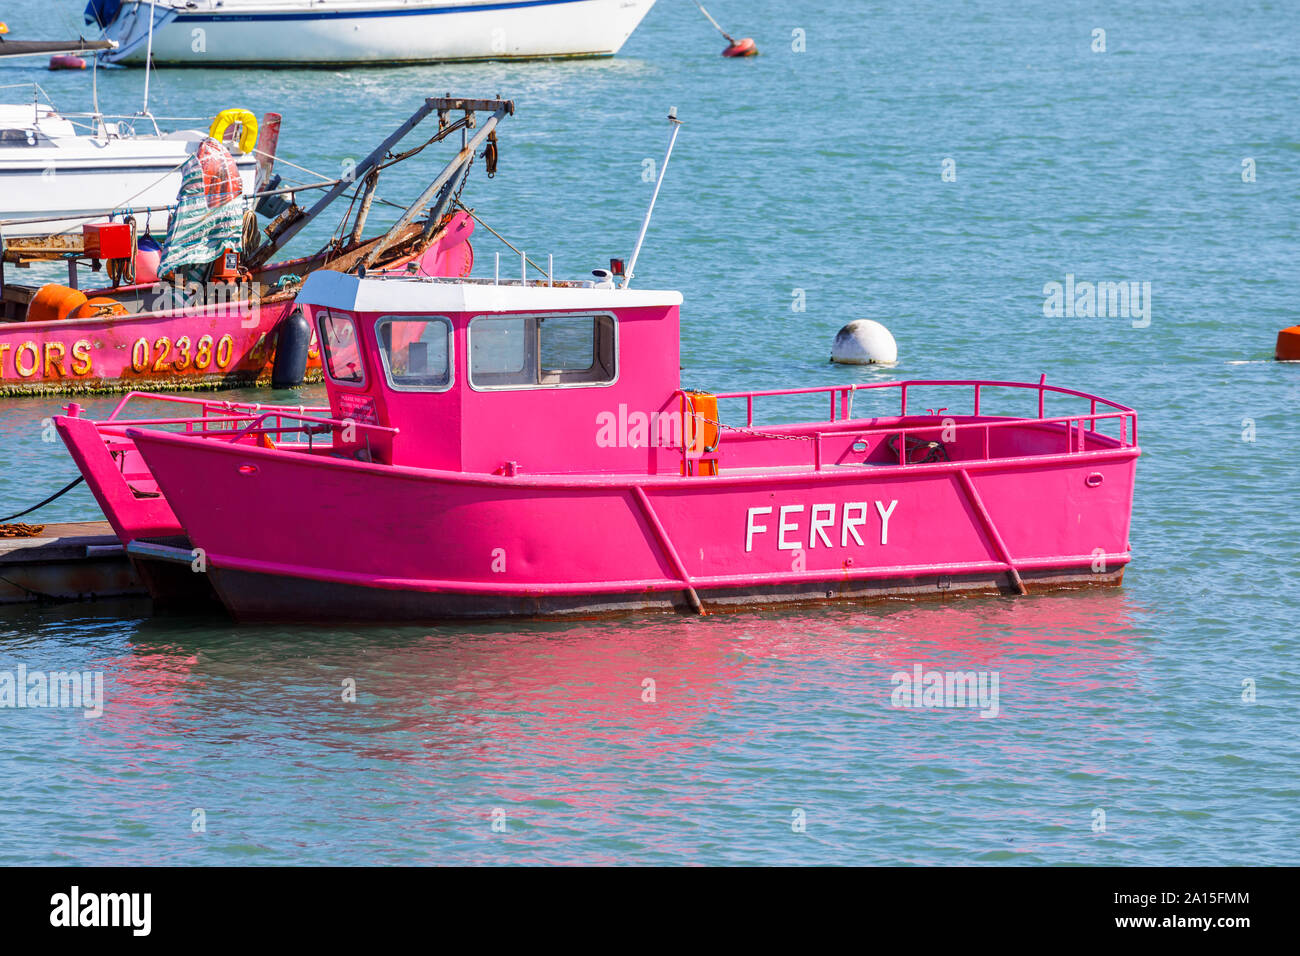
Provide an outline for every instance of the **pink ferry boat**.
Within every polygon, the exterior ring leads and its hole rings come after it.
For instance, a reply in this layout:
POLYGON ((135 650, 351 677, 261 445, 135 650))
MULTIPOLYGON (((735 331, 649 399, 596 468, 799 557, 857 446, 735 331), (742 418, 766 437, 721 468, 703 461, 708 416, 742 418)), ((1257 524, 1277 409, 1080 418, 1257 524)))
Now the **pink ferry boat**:
MULTIPOLYGON (((199 571, 237 620, 422 621, 490 617, 580 615, 666 608, 702 613, 729 608, 973 592, 1008 593, 1120 583, 1131 554, 1128 539, 1138 449, 1136 412, 1124 405, 1043 382, 909 381, 711 395, 682 389, 679 372, 679 294, 594 282, 511 281, 313 273, 297 296, 321 343, 329 410, 266 408, 190 400, 191 415, 91 423, 72 405, 57 426, 131 555, 141 562, 199 571), (764 414, 780 403, 822 409, 792 422, 764 414), (1013 401, 1022 414, 994 412, 1013 401)), ((175 577, 153 583, 163 598, 175 577)))

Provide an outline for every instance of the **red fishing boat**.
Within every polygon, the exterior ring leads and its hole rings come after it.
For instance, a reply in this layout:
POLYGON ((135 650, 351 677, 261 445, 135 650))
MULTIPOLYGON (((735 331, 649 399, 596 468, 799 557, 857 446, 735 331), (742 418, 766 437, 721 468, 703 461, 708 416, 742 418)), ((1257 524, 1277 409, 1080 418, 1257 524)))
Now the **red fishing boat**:
POLYGON ((362 270, 445 277, 467 276, 472 266, 473 217, 452 207, 479 147, 492 137, 491 161, 495 162, 495 126, 514 109, 508 101, 431 98, 342 180, 281 189, 274 177, 264 177, 254 196, 244 198, 238 179, 224 174, 218 143, 209 139, 195 157, 195 191, 187 198, 183 185, 180 206, 193 199, 203 223, 226 206, 242 212, 228 245, 209 246, 210 262, 181 257, 181 266, 159 278, 149 270, 172 261, 172 246, 182 247, 184 223, 173 217, 167 246, 151 251, 134 226, 142 210, 115 210, 122 221, 86 225, 83 233, 3 239, 5 224, 0 224, 0 395, 95 392, 147 388, 211 388, 270 383, 284 385, 319 379, 319 358, 310 326, 293 312, 294 299, 304 278, 319 270, 362 270), (384 233, 365 239, 364 232, 383 168, 459 131, 461 151, 384 233), (333 241, 310 256, 273 261, 286 244, 336 200, 347 195, 352 200, 333 241), (68 264, 68 283, 21 284, 10 281, 12 268, 60 260, 68 264), (421 145, 394 158, 393 149, 428 117, 437 115, 439 128, 421 145), (102 264, 113 281, 111 285, 82 291, 84 275, 99 273, 102 264), (306 211, 295 204, 295 194, 323 188, 323 196, 306 211), (256 228, 257 213, 276 217, 263 231, 256 228))

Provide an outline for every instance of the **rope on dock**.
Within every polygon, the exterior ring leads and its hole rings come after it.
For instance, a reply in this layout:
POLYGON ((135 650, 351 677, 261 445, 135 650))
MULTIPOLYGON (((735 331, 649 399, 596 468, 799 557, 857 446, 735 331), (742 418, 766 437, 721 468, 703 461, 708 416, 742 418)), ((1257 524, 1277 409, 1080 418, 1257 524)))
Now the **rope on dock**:
POLYGON ((52 495, 37 504, 15 514, 0 519, 0 524, 11 521, 15 518, 21 517, 39 509, 52 502, 71 490, 84 481, 84 475, 79 475, 77 478, 52 495))

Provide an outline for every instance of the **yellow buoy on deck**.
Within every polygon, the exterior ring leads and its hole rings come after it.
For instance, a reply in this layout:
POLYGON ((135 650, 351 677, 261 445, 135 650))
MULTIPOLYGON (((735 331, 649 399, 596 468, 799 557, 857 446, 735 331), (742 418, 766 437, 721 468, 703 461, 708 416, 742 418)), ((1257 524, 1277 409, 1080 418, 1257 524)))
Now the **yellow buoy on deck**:
POLYGON ((1276 359, 1282 361, 1300 361, 1300 326, 1293 326, 1279 332, 1276 345, 1276 359))

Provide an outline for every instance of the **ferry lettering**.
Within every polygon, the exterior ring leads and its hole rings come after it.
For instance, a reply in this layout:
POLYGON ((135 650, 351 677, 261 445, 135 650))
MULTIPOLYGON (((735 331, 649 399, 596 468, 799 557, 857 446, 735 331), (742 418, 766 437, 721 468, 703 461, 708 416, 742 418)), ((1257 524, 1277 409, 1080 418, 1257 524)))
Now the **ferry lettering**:
MULTIPOLYGON (((812 504, 809 514, 806 548, 810 550, 818 546, 833 547, 833 541, 826 530, 840 524, 839 547, 849 547, 850 536, 858 547, 866 545, 858 529, 869 522, 869 507, 873 503, 880 523, 880 545, 887 545, 890 521, 898 503, 897 499, 886 502, 845 502, 838 523, 836 516, 839 505, 832 503, 812 504)), ((803 505, 780 506, 776 528, 776 546, 778 550, 799 550, 805 548, 800 517, 805 510, 803 505)), ((749 508, 747 514, 746 537, 746 552, 753 552, 755 536, 768 533, 772 530, 768 525, 759 523, 756 518, 773 514, 773 506, 749 508)))

